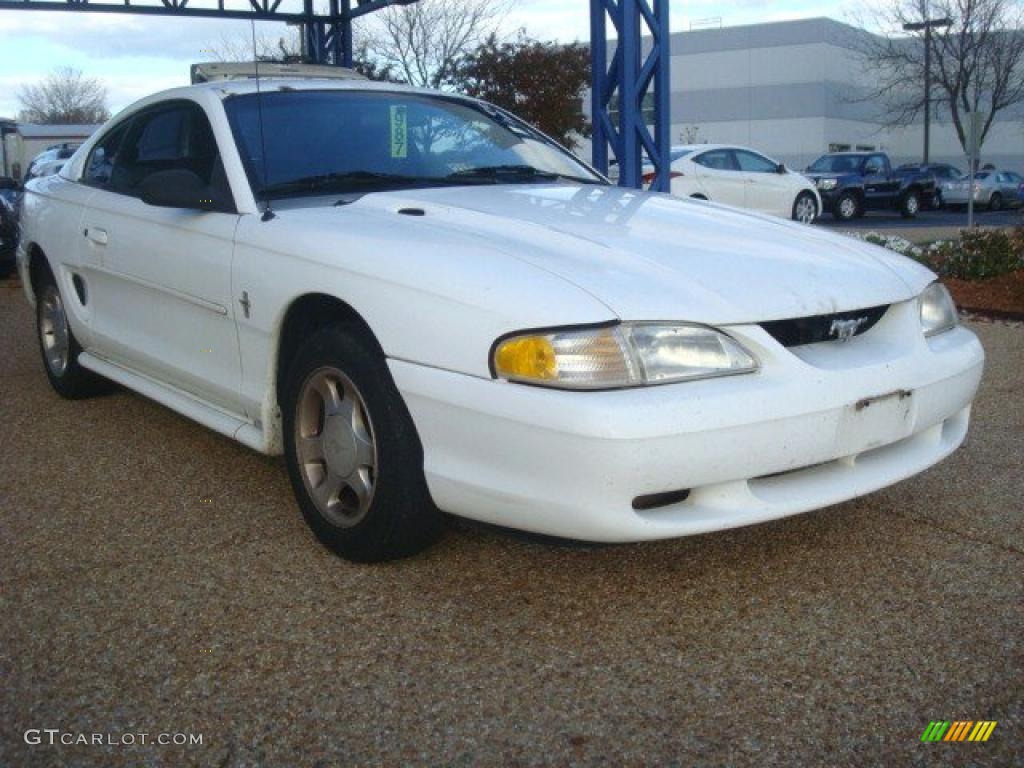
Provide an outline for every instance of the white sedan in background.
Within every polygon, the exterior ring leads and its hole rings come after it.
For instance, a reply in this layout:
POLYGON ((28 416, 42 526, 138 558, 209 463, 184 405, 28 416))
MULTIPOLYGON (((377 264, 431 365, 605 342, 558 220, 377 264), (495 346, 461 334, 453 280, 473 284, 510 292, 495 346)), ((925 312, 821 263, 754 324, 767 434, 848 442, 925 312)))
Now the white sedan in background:
MULTIPOLYGON (((950 454, 965 438, 984 353, 934 274, 909 259, 847 237, 731 209, 616 187, 552 141, 505 111, 471 98, 363 80, 266 80, 209 83, 167 91, 135 103, 100 130, 57 175, 33 180, 26 188, 18 262, 27 296, 35 305, 42 366, 57 394, 74 399, 93 393, 102 378, 114 380, 264 454, 284 454, 298 506, 322 543, 357 562, 417 553, 437 536, 446 512, 515 528, 594 541, 634 541, 694 534, 779 518, 865 494, 920 472, 950 454)), ((67 439, 91 440, 86 419, 67 439)))
MULTIPOLYGON (((753 150, 738 146, 704 144, 673 147, 671 151, 672 169, 671 193, 677 196, 708 200, 741 208, 745 208, 809 224, 815 220, 822 210, 821 200, 813 182, 801 174, 788 169, 784 165, 753 150)), ((650 183, 653 179, 652 168, 645 168, 644 182, 650 183)))

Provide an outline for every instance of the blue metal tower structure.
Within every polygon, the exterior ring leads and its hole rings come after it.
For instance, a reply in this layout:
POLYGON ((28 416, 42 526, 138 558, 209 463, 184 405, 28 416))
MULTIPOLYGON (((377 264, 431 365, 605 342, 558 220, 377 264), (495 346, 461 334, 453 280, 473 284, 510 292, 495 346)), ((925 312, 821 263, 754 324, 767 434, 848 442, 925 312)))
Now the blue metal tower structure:
POLYGON ((619 166, 619 185, 637 188, 641 186, 644 154, 649 158, 656 174, 651 188, 670 191, 670 53, 669 0, 591 0, 591 18, 593 160, 597 169, 607 174, 609 162, 609 147, 619 166), (652 111, 653 136, 644 113, 648 106, 652 111), (615 43, 608 42, 609 21, 616 35, 615 43), (644 30, 650 35, 645 45, 644 30))
MULTIPOLYGON (((640 188, 644 155, 649 158, 657 174, 652 187, 665 191, 669 190, 670 116, 669 0, 591 0, 591 22, 593 154, 595 166, 607 174, 610 148, 620 170, 620 185, 640 188), (653 136, 644 113, 648 105, 652 111, 653 136), (609 23, 615 34, 615 43, 608 43, 609 23), (645 29, 650 40, 644 43, 645 29)), ((392 5, 409 5, 419 0, 327 0, 326 10, 317 11, 313 0, 0 0, 0 10, 40 10, 85 13, 110 13, 288 22, 302 24, 305 53, 311 62, 351 67, 353 61, 352 20, 392 5)))
POLYGON ((83 13, 111 13, 145 15, 289 22, 302 25, 307 54, 312 62, 352 66, 352 20, 392 5, 410 5, 418 0, 328 0, 326 11, 317 11, 312 0, 0 0, 0 10, 23 10, 60 11, 83 13))

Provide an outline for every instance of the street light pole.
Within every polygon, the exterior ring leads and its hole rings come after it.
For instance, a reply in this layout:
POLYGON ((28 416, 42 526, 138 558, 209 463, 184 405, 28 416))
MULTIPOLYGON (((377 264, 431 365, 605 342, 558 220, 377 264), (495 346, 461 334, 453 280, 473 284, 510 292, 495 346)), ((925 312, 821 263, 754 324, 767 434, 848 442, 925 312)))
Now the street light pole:
POLYGON ((930 108, 931 102, 930 93, 931 79, 930 75, 931 61, 931 29, 936 28, 943 28, 951 26, 952 22, 949 17, 937 19, 927 19, 921 22, 907 23, 902 26, 905 31, 924 31, 925 54, 924 67, 925 72, 924 95, 924 133, 923 164, 929 164, 930 136, 930 108))

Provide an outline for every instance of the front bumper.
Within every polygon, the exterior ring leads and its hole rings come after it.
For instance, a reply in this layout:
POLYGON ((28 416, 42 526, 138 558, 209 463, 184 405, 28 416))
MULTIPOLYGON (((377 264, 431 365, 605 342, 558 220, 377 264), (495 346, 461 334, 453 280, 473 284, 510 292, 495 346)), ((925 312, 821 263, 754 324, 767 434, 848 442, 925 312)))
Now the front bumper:
POLYGON ((426 480, 436 504, 445 511, 495 524, 575 539, 614 542, 667 538, 752 524, 827 506, 882 488, 926 469, 954 451, 966 436, 971 404, 981 378, 984 354, 974 334, 961 327, 926 340, 918 328, 916 301, 895 305, 873 329, 845 344, 826 342, 787 351, 757 325, 730 328, 763 362, 757 374, 638 389, 606 392, 564 392, 482 379, 393 360, 390 368, 411 412, 424 446, 426 480), (635 497, 689 489, 686 500, 641 512, 632 508, 635 497), (860 410, 854 405, 865 399, 889 395, 860 410))
POLYGON ((841 187, 838 187, 827 190, 816 187, 816 191, 820 197, 823 211, 830 213, 834 210, 835 204, 843 190, 841 187))

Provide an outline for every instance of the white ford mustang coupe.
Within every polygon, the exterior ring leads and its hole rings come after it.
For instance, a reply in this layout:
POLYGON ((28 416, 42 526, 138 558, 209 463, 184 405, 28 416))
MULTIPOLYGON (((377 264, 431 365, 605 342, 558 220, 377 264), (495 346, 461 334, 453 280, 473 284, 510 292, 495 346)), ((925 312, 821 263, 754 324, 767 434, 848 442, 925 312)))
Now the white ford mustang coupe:
POLYGON ((46 373, 59 395, 78 399, 111 379, 265 454, 284 454, 301 512, 324 545, 350 559, 370 562, 412 554, 434 540, 446 512, 505 526, 575 539, 615 542, 682 536, 775 519, 851 499, 918 473, 953 452, 964 439, 983 364, 982 346, 959 322, 951 298, 929 270, 880 248, 794 223, 663 195, 619 189, 544 136, 503 110, 468 98, 359 80, 266 79, 211 82, 146 97, 111 120, 54 176, 34 180, 25 194, 18 262, 26 293, 37 309, 38 335, 46 373))

